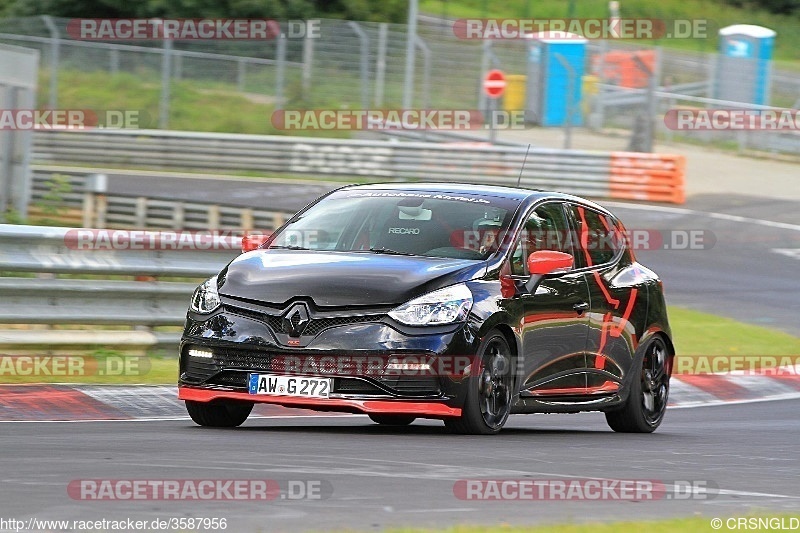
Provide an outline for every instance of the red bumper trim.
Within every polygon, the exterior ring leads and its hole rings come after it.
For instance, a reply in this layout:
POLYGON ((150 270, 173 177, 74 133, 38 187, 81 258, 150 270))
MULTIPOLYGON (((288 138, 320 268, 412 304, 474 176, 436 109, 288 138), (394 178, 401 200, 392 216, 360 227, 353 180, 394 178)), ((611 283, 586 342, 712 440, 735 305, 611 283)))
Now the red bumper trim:
POLYGON ((408 414, 424 417, 438 418, 443 417, 457 417, 461 415, 461 408, 451 407, 441 402, 431 401, 384 400, 363 400, 328 398, 304 398, 285 396, 252 395, 248 393, 181 386, 178 386, 178 399, 203 402, 225 399, 248 401, 259 403, 279 404, 287 407, 304 408, 325 411, 359 412, 367 414, 408 414))

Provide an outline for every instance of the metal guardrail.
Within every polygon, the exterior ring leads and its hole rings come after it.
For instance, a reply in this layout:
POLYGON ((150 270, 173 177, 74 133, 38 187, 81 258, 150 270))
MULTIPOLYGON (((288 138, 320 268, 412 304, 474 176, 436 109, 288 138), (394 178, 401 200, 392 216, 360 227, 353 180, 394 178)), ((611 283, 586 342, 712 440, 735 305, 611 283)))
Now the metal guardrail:
POLYGON ((65 325, 69 324, 147 326, 179 325, 183 323, 191 294, 195 287, 193 283, 126 281, 109 280, 47 279, 31 278, 0 278, 0 293, 4 304, 0 310, 0 323, 65 325))
MULTIPOLYGON (((236 249, 198 250, 153 250, 121 249, 102 251, 80 248, 73 229, 53 227, 23 226, 0 224, 0 272, 6 273, 6 277, 0 277, 0 324, 89 325, 122 325, 132 327, 179 326, 183 324, 189 300, 196 284, 191 282, 148 281, 147 276, 176 277, 205 277, 214 274, 239 253, 235 239, 231 246, 236 249), (72 274, 104 276, 146 277, 143 281, 112 279, 57 279, 53 274, 72 274), (9 272, 39 274, 36 278, 7 276, 9 272)), ((48 352, 70 346, 112 346, 117 348, 142 350, 158 346, 172 350, 177 344, 180 333, 124 330, 58 330, 15 329, 0 331, 0 352, 25 351, 48 352)), ((141 232, 138 236, 144 243, 159 232, 141 232)))
MULTIPOLYGON (((203 250, 173 249, 144 250, 121 246, 113 250, 82 249, 74 229, 55 227, 28 226, 0 224, 0 271, 69 274, 125 275, 132 276, 206 277, 214 274, 240 252, 234 241, 230 249, 203 250)), ((158 232, 143 232, 142 242, 149 241, 149 235, 158 232)), ((144 290, 146 281, 138 286, 144 290)))
MULTIPOLYGON (((605 107, 645 105, 648 95, 648 88, 632 88, 624 87, 608 84, 599 84, 600 91, 595 98, 605 107)), ((704 96, 709 94, 711 86, 709 82, 705 81, 701 81, 656 88, 657 97, 662 100, 666 100, 688 96, 704 96)))
POLYGON ((518 180, 522 187, 550 189, 587 196, 611 198, 634 198, 683 203, 683 157, 671 155, 531 148, 521 170, 527 146, 465 146, 457 144, 414 142, 394 142, 147 130, 37 131, 34 137, 34 162, 85 165, 120 165, 173 170, 197 170, 226 173, 247 171, 262 173, 330 175, 358 177, 379 180, 420 180, 491 183, 514 186, 518 180), (612 186, 611 177, 616 173, 613 167, 614 160, 624 161, 634 179, 627 180, 624 187, 612 186))
MULTIPOLYGON (((86 170, 66 170, 62 167, 56 170, 41 166, 32 168, 32 190, 31 199, 34 204, 56 204, 59 210, 69 209, 77 213, 77 223, 87 227, 211 230, 219 228, 268 231, 278 229, 289 216, 294 215, 294 210, 254 209, 245 207, 207 202, 203 203, 114 194, 91 190, 91 173, 86 170), (58 175, 67 190, 57 193, 57 202, 47 199, 53 189, 61 186, 53 177, 58 175)), ((62 215, 58 218, 69 218, 62 215)))

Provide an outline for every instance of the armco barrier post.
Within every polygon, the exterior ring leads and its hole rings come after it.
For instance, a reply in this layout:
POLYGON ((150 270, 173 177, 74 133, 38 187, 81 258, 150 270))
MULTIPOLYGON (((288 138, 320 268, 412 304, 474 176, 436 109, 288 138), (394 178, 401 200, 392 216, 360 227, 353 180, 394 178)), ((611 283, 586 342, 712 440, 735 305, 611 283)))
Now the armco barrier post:
POLYGON ((105 195, 107 191, 107 176, 104 174, 91 174, 85 179, 82 212, 83 210, 83 226, 87 228, 95 227, 100 228, 104 227, 106 203, 105 199, 105 195), (102 213, 98 212, 100 208, 104 209, 102 213), (99 223, 103 220, 103 224, 99 223))

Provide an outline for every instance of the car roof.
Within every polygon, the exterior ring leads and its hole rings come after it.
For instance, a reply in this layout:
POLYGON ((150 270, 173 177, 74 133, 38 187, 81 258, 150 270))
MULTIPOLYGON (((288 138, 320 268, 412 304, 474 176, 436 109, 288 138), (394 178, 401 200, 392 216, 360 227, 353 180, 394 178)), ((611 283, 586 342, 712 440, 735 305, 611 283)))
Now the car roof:
POLYGON ((608 214, 608 210, 597 204, 584 198, 564 193, 534 189, 485 184, 474 184, 451 182, 392 182, 388 183, 377 183, 361 185, 349 185, 341 189, 401 191, 430 192, 449 194, 466 194, 515 199, 523 203, 529 204, 544 199, 555 199, 565 201, 570 201, 594 207, 608 214))

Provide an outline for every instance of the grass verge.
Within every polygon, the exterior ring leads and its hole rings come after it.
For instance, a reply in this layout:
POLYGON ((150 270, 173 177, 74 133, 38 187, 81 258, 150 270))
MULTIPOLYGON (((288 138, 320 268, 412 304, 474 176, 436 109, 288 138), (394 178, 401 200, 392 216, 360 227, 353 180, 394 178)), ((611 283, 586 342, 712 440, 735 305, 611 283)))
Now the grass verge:
MULTIPOLYGON (((351 132, 343 130, 300 130, 286 131, 275 128, 270 119, 275 108, 269 97, 253 93, 239 93, 235 85, 227 83, 193 80, 173 80, 171 85, 169 121, 169 130, 209 132, 228 132, 248 134, 282 135, 325 137, 349 137, 351 132)), ((104 111, 137 111, 138 124, 128 126, 142 128, 158 128, 160 89, 160 80, 148 78, 147 73, 123 73, 111 74, 101 71, 89 71, 70 70, 59 72, 58 107, 62 109, 82 109, 96 111, 101 118, 104 111)), ((43 70, 40 78, 38 102, 48 102, 49 73, 43 70)))
POLYGON ((677 354, 686 356, 707 355, 800 355, 800 338, 796 337, 775 329, 743 323, 733 319, 677 307, 670 307, 669 314, 677 354))
MULTIPOLYGON (((511 526, 507 525, 491 526, 456 526, 444 529, 425 529, 411 528, 389 529, 386 533, 615 533, 633 531, 646 531, 650 533, 671 533, 675 532, 690 533, 707 533, 714 530, 711 525, 711 517, 692 517, 653 521, 634 521, 601 523, 597 522, 589 522, 582 524, 562 524, 531 526, 511 526)), ((759 518, 771 520, 777 525, 782 518, 786 525, 790 525, 790 519, 798 520, 794 515, 750 515, 742 518, 759 518)), ((728 517, 720 517, 723 521, 723 527, 719 530, 729 530, 724 524, 728 517)))
POLYGON ((135 356, 107 350, 99 350, 90 355, 84 356, 56 356, 42 364, 49 370, 39 369, 27 362, 16 361, 11 357, 0 357, 0 384, 61 383, 88 384, 176 384, 178 376, 177 359, 175 355, 152 354, 145 356, 135 356), (26 375, 32 367, 38 375, 26 375))

